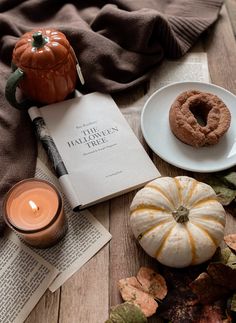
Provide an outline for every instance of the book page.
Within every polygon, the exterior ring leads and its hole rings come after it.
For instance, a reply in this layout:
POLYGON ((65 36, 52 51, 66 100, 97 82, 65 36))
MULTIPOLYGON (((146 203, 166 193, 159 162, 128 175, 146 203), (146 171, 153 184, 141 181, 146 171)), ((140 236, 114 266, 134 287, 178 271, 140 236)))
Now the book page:
POLYGON ((24 321, 45 292, 58 273, 58 270, 45 261, 21 242, 17 236, 11 231, 7 231, 4 236, 0 240, 0 309, 0 322, 8 323, 18 323, 24 321))
MULTIPOLYGON (((49 289, 53 292, 58 288, 73 274, 103 247, 111 238, 110 234, 90 212, 86 210, 74 213, 64 195, 63 197, 64 201, 64 209, 68 222, 68 231, 65 237, 53 247, 46 249, 37 249, 36 252, 48 262, 58 269, 60 273, 58 277, 54 280, 49 289)), ((36 177, 42 179, 52 182, 56 186, 58 186, 58 180, 46 167, 38 158, 36 169, 36 177)))
POLYGON ((151 87, 156 90, 171 83, 189 81, 195 81, 209 83, 210 79, 208 67, 207 54, 204 52, 197 52, 195 53, 188 53, 183 57, 177 60, 165 60, 152 74, 151 83, 151 87))

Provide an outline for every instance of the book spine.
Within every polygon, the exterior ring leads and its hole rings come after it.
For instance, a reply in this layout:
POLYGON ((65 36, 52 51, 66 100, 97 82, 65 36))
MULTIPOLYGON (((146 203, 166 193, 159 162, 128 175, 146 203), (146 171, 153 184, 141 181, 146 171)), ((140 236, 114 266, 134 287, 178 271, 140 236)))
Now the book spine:
POLYGON ((38 107, 34 106, 30 108, 29 107, 28 112, 34 126, 38 138, 41 142, 51 162, 56 174, 58 178, 64 193, 73 209, 78 208, 80 204, 76 193, 70 181, 69 175, 65 165, 59 153, 55 143, 49 132, 49 131, 43 118, 38 107))
POLYGON ((49 158, 53 164, 54 169, 58 178, 63 175, 68 174, 67 170, 64 164, 55 144, 52 138, 49 134, 44 120, 42 117, 36 117, 36 118, 32 120, 35 129, 38 137, 47 153, 49 157, 49 158))

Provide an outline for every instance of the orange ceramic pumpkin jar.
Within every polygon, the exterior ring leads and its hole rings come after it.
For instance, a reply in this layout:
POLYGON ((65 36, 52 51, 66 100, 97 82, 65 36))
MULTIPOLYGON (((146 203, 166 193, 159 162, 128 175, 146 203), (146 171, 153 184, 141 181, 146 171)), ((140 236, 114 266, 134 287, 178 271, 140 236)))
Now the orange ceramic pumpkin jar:
POLYGON ((16 44, 13 52, 12 63, 16 70, 11 75, 8 80, 5 93, 8 100, 11 104, 19 108, 20 104, 16 101, 15 94, 17 85, 26 97, 34 101, 44 104, 49 104, 60 101, 65 99, 67 95, 71 93, 75 88, 77 78, 76 59, 74 52, 64 34, 56 30, 43 29, 39 29, 25 33, 16 44))

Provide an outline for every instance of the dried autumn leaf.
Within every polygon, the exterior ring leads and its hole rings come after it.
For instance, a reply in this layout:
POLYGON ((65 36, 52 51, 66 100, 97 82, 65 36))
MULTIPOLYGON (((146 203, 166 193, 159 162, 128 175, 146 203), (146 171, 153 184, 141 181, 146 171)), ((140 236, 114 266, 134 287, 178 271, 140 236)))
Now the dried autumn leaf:
POLYGON ((215 190, 217 197, 218 201, 224 206, 226 206, 230 204, 235 199, 236 195, 236 191, 229 188, 223 187, 217 189, 216 187, 212 188, 215 190))
POLYGON ((140 307, 140 308, 146 317, 152 316, 156 311, 158 305, 154 298, 144 291, 143 292, 142 287, 141 285, 136 278, 137 277, 129 277, 131 278, 121 279, 118 283, 118 287, 122 296, 123 300, 130 302, 140 307))
POLYGON ((223 182, 225 182, 225 184, 233 188, 236 188, 236 172, 229 172, 229 173, 225 175, 220 177, 223 182))
POLYGON ((198 323, 223 323, 225 316, 225 302, 221 300, 209 305, 204 305, 200 303, 196 294, 190 289, 189 284, 197 278, 200 274, 206 270, 206 264, 200 264, 202 265, 188 267, 183 269, 175 269, 162 266, 161 271, 167 282, 168 286, 168 294, 158 308, 158 315, 162 317, 170 322, 177 323, 191 322, 198 323))
POLYGON ((236 289, 236 270, 231 268, 231 266, 223 264, 224 263, 210 263, 207 268, 207 272, 211 277, 215 283, 221 286, 223 286, 231 290, 232 290, 236 289))
POLYGON ((217 251, 212 259, 212 263, 221 263, 226 265, 233 269, 236 269, 236 254, 231 251, 230 248, 227 247, 222 249, 218 248, 217 251))
MULTIPOLYGON (((188 290, 190 290, 189 284, 194 280, 203 272, 207 269, 205 264, 200 264, 202 265, 190 266, 185 268, 177 269, 164 266, 161 270, 162 271, 162 275, 164 276, 167 283, 169 289, 174 289, 181 291, 188 290)), ((196 296, 196 295, 192 293, 192 294, 196 296)))
POLYGON ((212 187, 215 192, 220 203, 225 206, 230 204, 235 198, 236 194, 236 190, 229 187, 223 182, 223 178, 221 179, 217 177, 214 176, 213 178, 212 176, 207 179, 206 180, 207 183, 212 187))
POLYGON ((221 249, 219 246, 216 251, 213 257, 212 256, 211 262, 219 262, 225 264, 227 264, 228 260, 229 259, 232 252, 231 251, 228 247, 221 249))
MULTIPOLYGON (((207 305, 203 306, 203 307, 199 314, 199 319, 196 321, 199 323, 227 323, 227 321, 225 321, 224 304, 221 303, 223 302, 217 302, 212 305, 207 305)), ((228 323, 230 323, 229 320, 228 323)))
POLYGON ((161 304, 159 304, 158 311, 158 315, 169 321, 174 323, 193 322, 197 322, 198 314, 202 306, 199 302, 197 297, 192 291, 189 286, 189 283, 195 279, 203 270, 202 266, 197 266, 189 267, 182 269, 176 269, 164 266, 161 269, 163 275, 169 287, 167 295, 161 304))
POLYGON ((147 323, 147 319, 139 307, 131 303, 126 302, 111 308, 110 316, 108 320, 104 323, 147 323))
POLYGON ((226 236, 225 235, 224 240, 228 247, 235 251, 236 251, 236 234, 231 234, 226 236))
POLYGON ((234 253, 230 250, 230 253, 226 263, 226 265, 230 267, 231 269, 236 270, 236 254, 234 253))
POLYGON ((223 249, 218 249, 216 253, 212 259, 212 262, 208 265, 207 270, 208 274, 209 274, 216 284, 226 287, 232 290, 232 289, 236 289, 236 255, 227 247, 223 249))
POLYGON ((203 304, 211 304, 215 301, 229 294, 229 289, 219 285, 215 284, 215 283, 208 273, 203 272, 192 282, 189 285, 191 289, 198 297, 199 301, 203 304))
POLYGON ((167 296, 164 300, 159 306, 158 310, 158 314, 165 319, 169 321, 174 323, 193 322, 197 322, 196 318, 198 318, 198 314, 202 306, 202 305, 195 303, 198 302, 197 297, 190 289, 187 287, 183 289, 174 289, 168 292, 167 296))
POLYGON ((231 302, 230 309, 236 313, 236 292, 232 297, 231 302))
POLYGON ((227 305, 227 313, 232 320, 232 322, 235 322, 236 320, 236 293, 228 300, 227 305))
POLYGON ((146 267, 141 267, 137 275, 137 278, 143 289, 145 291, 151 295, 156 299, 157 299, 163 300, 167 293, 167 289, 166 282, 163 276, 162 276, 151 269, 146 267))
POLYGON ((118 283, 119 290, 121 288, 123 288, 123 286, 129 285, 134 287, 143 291, 141 284, 139 282, 135 276, 130 277, 126 278, 120 280, 118 283))

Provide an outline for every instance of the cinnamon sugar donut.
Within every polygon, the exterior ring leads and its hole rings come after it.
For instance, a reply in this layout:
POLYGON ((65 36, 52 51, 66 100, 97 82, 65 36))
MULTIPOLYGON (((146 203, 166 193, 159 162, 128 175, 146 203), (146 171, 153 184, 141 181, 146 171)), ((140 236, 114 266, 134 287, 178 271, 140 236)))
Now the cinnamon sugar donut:
POLYGON ((190 90, 182 93, 176 98, 171 107, 169 113, 169 121, 170 127, 173 133, 178 139, 187 144, 196 147, 211 145, 217 144, 222 136, 226 133, 230 125, 231 119, 231 115, 229 110, 222 100, 217 96, 213 94, 194 90, 190 90))

